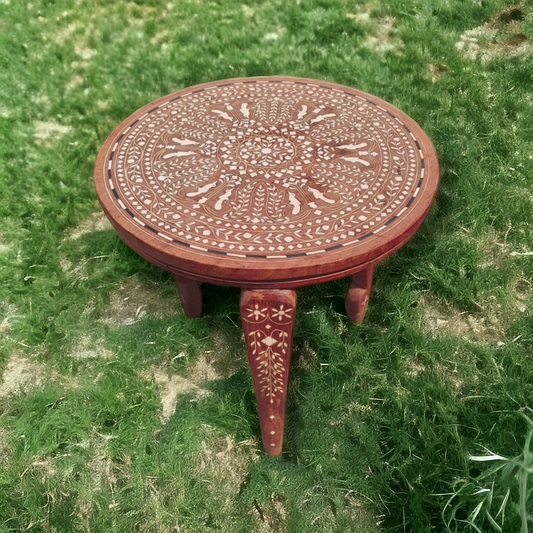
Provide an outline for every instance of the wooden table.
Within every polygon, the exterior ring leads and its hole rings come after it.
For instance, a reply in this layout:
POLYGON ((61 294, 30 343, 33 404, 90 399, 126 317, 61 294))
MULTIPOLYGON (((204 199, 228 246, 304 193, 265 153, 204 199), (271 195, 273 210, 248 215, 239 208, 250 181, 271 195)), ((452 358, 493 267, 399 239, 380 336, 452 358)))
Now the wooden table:
POLYGON ((115 129, 102 146, 95 165, 95 187, 103 209, 122 239, 146 260, 173 273, 187 317, 201 315, 201 294, 198 282, 241 287, 240 312, 257 399, 263 443, 270 455, 281 454, 290 356, 297 287, 351 275, 346 297, 346 314, 353 323, 362 322, 371 288, 374 265, 398 249, 412 236, 427 214, 437 188, 439 172, 435 150, 426 135, 414 121, 387 102, 354 89, 322 81, 285 77, 266 77, 224 80, 191 87, 159 99, 138 110, 115 129))

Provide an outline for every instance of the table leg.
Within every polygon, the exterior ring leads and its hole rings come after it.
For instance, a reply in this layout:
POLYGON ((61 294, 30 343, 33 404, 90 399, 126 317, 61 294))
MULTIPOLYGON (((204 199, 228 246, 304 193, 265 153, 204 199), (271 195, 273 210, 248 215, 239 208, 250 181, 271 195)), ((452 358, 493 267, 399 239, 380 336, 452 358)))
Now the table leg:
POLYGON ((196 281, 174 274, 174 278, 179 292, 180 297, 185 313, 188 318, 196 318, 201 316, 202 308, 202 298, 199 285, 196 281))
POLYGON ((364 317, 371 290, 374 266, 372 265, 366 269, 357 273, 352 276, 352 280, 347 292, 345 301, 346 311, 349 320, 356 324, 361 324, 364 317))
POLYGON ((256 394, 263 444, 268 454, 275 456, 280 454, 282 448, 288 378, 296 299, 295 290, 279 290, 273 289, 255 290, 241 289, 240 310, 249 361, 256 394))

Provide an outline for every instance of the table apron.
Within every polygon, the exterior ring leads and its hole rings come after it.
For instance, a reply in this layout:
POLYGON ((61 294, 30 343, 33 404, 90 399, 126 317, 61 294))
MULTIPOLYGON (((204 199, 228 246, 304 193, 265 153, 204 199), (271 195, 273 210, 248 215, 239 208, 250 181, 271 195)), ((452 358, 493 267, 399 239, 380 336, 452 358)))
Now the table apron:
POLYGON ((302 278, 266 280, 251 280, 220 278, 196 272, 192 273, 178 268, 153 257, 144 250, 142 254, 139 254, 151 263, 172 273, 193 280, 223 286, 231 286, 243 288, 264 289, 288 289, 325 282, 344 277, 347 277, 364 270, 378 263, 393 253, 404 245, 408 239, 397 244, 393 247, 374 259, 344 269, 322 274, 315 276, 309 276, 302 278))

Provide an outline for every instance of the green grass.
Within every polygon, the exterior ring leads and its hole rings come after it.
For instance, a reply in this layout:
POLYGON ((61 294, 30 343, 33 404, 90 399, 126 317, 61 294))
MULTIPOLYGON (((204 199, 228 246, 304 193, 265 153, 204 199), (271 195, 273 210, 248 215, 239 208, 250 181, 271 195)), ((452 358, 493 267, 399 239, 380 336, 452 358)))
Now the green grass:
POLYGON ((533 489, 529 480, 529 475, 532 471, 533 461, 533 454, 531 450, 531 440, 533 436, 533 421, 523 412, 529 428, 523 451, 519 456, 510 459, 486 450, 485 456, 470 456, 471 461, 484 462, 497 461, 496 465, 484 472, 475 479, 466 482, 462 481, 459 488, 448 501, 443 511, 443 516, 449 529, 452 523, 462 522, 479 531, 476 521, 485 518, 495 531, 502 532, 504 528, 516 531, 528 531, 531 518, 531 513, 533 489), (463 508, 469 506, 471 510, 466 519, 458 520, 456 516, 463 508), (510 514, 512 524, 508 524, 510 514))
POLYGON ((523 444, 531 438, 529 422, 521 415, 533 407, 533 10, 529 2, 455 0, 375 2, 343 0, 260 1, 126 0, 0 0, 0 375, 0 531, 285 532, 362 532, 497 531, 483 509, 495 517, 510 486, 503 531, 525 531, 523 516, 532 513, 531 463, 523 444), (204 315, 195 321, 184 317, 171 276, 140 259, 105 223, 92 184, 92 168, 100 146, 113 127, 145 103, 186 86, 229 77, 279 74, 309 77, 353 86, 389 101, 417 120, 436 146, 441 167, 441 185, 428 219, 409 243, 377 267, 367 317, 360 328, 349 323, 342 305, 347 279, 299 289, 283 456, 274 459, 263 453, 251 378, 247 367, 236 289, 203 285, 204 315), (488 451, 514 460, 513 469, 492 471, 486 463, 469 460, 488 451), (473 493, 473 488, 490 488, 493 502, 473 493))

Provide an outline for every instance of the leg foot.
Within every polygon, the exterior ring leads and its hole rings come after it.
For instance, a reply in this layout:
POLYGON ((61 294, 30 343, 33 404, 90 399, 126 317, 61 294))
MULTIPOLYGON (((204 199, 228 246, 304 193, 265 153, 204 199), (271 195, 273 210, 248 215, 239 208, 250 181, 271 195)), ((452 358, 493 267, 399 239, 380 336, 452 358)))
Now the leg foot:
POLYGON ((295 290, 254 290, 242 289, 240 301, 240 311, 249 360, 257 399, 263 444, 268 454, 275 456, 280 454, 282 449, 288 377, 295 309, 296 295, 295 290))
POLYGON ((185 313, 188 318, 196 318, 201 316, 202 308, 202 298, 199 285, 196 281, 174 274, 174 278, 179 292, 180 297, 185 313))
POLYGON ((356 324, 361 324, 365 314, 372 286, 373 270, 373 265, 366 269, 357 273, 352 276, 352 281, 348 289, 345 300, 346 312, 349 320, 356 324))

